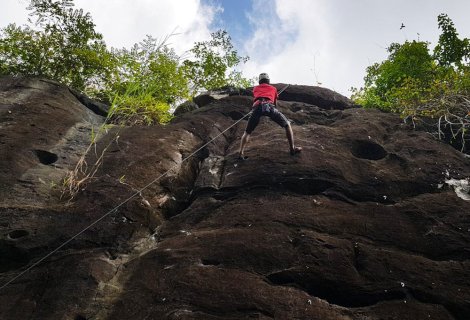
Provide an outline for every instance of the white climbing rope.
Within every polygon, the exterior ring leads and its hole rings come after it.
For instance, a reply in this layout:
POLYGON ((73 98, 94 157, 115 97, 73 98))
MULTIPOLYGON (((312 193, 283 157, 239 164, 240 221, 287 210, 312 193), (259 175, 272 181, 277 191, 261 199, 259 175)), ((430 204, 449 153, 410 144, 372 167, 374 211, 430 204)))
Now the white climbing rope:
POLYGON ((241 118, 227 128, 188 156, 182 159, 181 163, 175 165, 162 174, 140 189, 134 193, 129 197, 107 212, 99 218, 93 222, 85 228, 70 238, 55 249, 34 263, 26 269, 17 275, 0 287, 0 291, 6 287, 14 281, 22 276, 45 260, 64 247, 79 236, 92 227, 114 212, 115 212, 122 206, 138 195, 139 195, 146 189, 164 177, 174 169, 193 156, 215 140, 248 116, 253 112, 251 110, 241 118))

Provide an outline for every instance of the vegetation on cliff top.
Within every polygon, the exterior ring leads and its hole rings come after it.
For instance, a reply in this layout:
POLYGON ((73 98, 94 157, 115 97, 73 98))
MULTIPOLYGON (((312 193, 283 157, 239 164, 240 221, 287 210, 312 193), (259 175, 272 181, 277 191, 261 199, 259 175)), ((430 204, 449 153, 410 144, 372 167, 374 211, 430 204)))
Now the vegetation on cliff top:
MULTIPOLYGON (((195 43, 192 49, 182 59, 168 44, 169 37, 160 41, 150 36, 128 49, 107 48, 101 34, 97 32, 90 14, 74 7, 73 0, 31 0, 28 8, 34 21, 24 26, 10 25, 0 30, 0 75, 21 75, 45 77, 71 86, 112 105, 108 122, 130 124, 166 123, 171 119, 170 108, 179 102, 189 99, 202 90, 208 90, 229 85, 243 87, 253 85, 252 81, 246 80, 236 68, 247 61, 249 57, 241 57, 233 47, 230 36, 224 30, 213 33, 210 40, 195 43)), ((353 88, 353 101, 365 107, 375 107, 387 111, 400 113, 403 118, 412 120, 414 124, 424 118, 434 120, 439 138, 443 137, 450 142, 457 141, 462 151, 468 138, 468 128, 470 124, 470 40, 466 38, 461 39, 451 19, 444 13, 438 16, 438 27, 442 31, 437 44, 432 51, 428 42, 417 40, 393 43, 388 48, 389 58, 367 67, 364 88, 353 88)))
POLYGON ((385 61, 371 65, 367 68, 364 87, 359 89, 353 88, 353 98, 355 102, 365 107, 375 107, 387 111, 400 113, 403 118, 412 120, 415 124, 424 119, 431 120, 437 129, 436 134, 464 150, 465 142, 469 140, 468 133, 470 125, 470 40, 466 38, 460 39, 457 31, 451 19, 445 14, 440 14, 438 18, 438 25, 441 32, 438 42, 433 51, 430 51, 428 42, 420 41, 407 41, 403 44, 393 43, 388 47, 389 57, 385 61))
POLYGON ((240 57, 232 45, 230 36, 224 31, 214 32, 210 40, 196 43, 190 51, 184 55, 189 57, 183 60, 167 43, 168 38, 160 41, 149 36, 129 49, 108 49, 101 34, 96 31, 91 15, 74 7, 73 0, 30 0, 28 9, 33 20, 23 27, 11 24, 0 30, 0 75, 23 75, 49 78, 78 89, 95 98, 112 103, 110 121, 119 121, 150 124, 154 122, 167 122, 171 117, 169 109, 178 102, 190 98, 200 91, 228 85, 243 87, 249 86, 252 82, 242 77, 236 68, 239 64, 247 61, 249 57, 240 57))

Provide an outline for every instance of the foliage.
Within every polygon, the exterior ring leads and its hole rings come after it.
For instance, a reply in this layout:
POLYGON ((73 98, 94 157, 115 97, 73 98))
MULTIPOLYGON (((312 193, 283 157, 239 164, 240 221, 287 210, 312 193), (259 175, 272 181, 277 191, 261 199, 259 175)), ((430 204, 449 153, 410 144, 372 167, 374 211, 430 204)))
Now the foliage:
POLYGON ((31 0, 28 8, 37 19, 33 28, 28 26, 21 27, 11 24, 2 30, 0 34, 0 74, 39 76, 58 81, 81 90, 85 90, 92 86, 99 86, 109 74, 112 58, 106 47, 101 35, 94 30, 94 24, 89 13, 85 13, 80 9, 74 9, 72 0, 55 1, 51 0, 31 0))
POLYGON ((192 58, 183 61, 166 43, 169 37, 160 42, 150 36, 130 49, 108 49, 101 34, 96 31, 90 14, 74 8, 73 0, 31 0, 28 9, 35 20, 28 26, 18 26, 11 24, 0 30, 0 75, 16 75, 37 76, 52 79, 80 90, 93 97, 112 104, 113 116, 108 120, 122 124, 148 124, 168 122, 171 118, 170 109, 177 104, 189 99, 203 89, 211 89, 228 85, 247 87, 253 83, 246 79, 234 68, 249 58, 238 56, 226 31, 220 30, 212 34, 212 40, 196 43, 190 51, 192 58))
POLYGON ((167 123, 173 118, 169 111, 170 107, 168 103, 162 102, 159 98, 154 96, 156 89, 150 85, 143 87, 138 82, 128 83, 127 89, 125 92, 115 94, 114 99, 112 103, 108 122, 121 125, 149 125, 157 123, 167 123))
POLYGON ((160 42, 149 36, 143 42, 136 44, 130 49, 112 50, 117 62, 117 66, 112 78, 108 78, 106 96, 111 101, 114 114, 111 120, 115 122, 130 124, 141 124, 166 123, 171 119, 170 106, 190 97, 188 80, 185 76, 178 57, 173 50, 166 45, 167 38, 160 42))
POLYGON ((233 49, 230 38, 225 31, 220 31, 213 34, 210 41, 196 43, 192 51, 197 59, 193 61, 187 59, 181 63, 174 50, 166 44, 170 36, 160 42, 149 36, 142 42, 133 46, 130 50, 124 49, 112 51, 118 62, 117 72, 108 85, 110 89, 110 97, 114 93, 115 109, 115 116, 112 117, 112 121, 124 122, 128 124, 151 124, 156 122, 165 123, 171 120, 170 107, 190 98, 202 89, 211 89, 221 87, 228 84, 247 87, 252 83, 242 77, 240 72, 232 69, 242 60, 233 49))
MULTIPOLYGON (((428 50, 428 43, 418 41, 406 42, 403 44, 394 43, 388 48, 389 58, 381 63, 377 63, 367 68, 367 74, 365 78, 365 89, 361 92, 356 92, 354 98, 356 102, 366 107, 378 107, 384 110, 395 111, 397 103, 399 103, 400 97, 397 91, 409 86, 416 88, 424 88, 428 86, 433 77, 435 70, 435 64, 428 50)), ((421 92, 414 92, 409 94, 410 99, 415 99, 421 92)))
MULTIPOLYGON (((470 94, 470 81, 469 77, 470 67, 468 63, 470 55, 469 39, 459 39, 457 32, 450 18, 444 14, 438 16, 439 27, 442 32, 432 55, 428 47, 429 43, 420 41, 407 41, 403 44, 394 43, 388 48, 389 56, 387 60, 373 65, 367 68, 364 87, 360 89, 353 88, 353 99, 365 107, 376 107, 388 111, 400 112, 406 117, 427 103, 445 95, 460 94, 470 94)), ((426 110, 425 114, 439 113, 439 110, 426 110)))
POLYGON ((449 67, 453 65, 460 67, 462 67, 466 61, 468 63, 470 59, 470 44, 469 39, 459 39, 457 31, 451 19, 445 14, 440 14, 438 17, 438 25, 442 32, 439 38, 439 41, 434 50, 434 56, 440 65, 445 67, 449 67))
POLYGON ((470 124, 469 102, 470 92, 470 50, 469 39, 460 39, 452 21, 446 14, 438 15, 438 27, 442 32, 432 54, 428 47, 429 43, 420 41, 406 42, 402 44, 393 43, 388 49, 389 58, 380 63, 376 63, 367 68, 364 88, 352 88, 352 98, 357 103, 365 107, 376 107, 386 111, 396 112, 406 119, 412 119, 413 123, 421 117, 429 117, 435 119, 438 127, 438 135, 441 139, 444 134, 444 125, 451 135, 450 142, 459 135, 461 139, 459 143, 464 150, 470 124))
POLYGON ((111 92, 123 93, 129 85, 134 86, 138 84, 143 87, 148 88, 150 87, 154 89, 152 93, 155 99, 170 104, 182 99, 187 99, 189 95, 188 82, 179 63, 179 58, 174 51, 165 44, 168 38, 161 42, 147 35, 147 39, 138 44, 136 44, 130 49, 112 50, 118 62, 116 71, 114 77, 110 79, 108 85, 111 92))
POLYGON ((245 63, 250 58, 246 57, 240 57, 237 52, 233 47, 230 36, 225 30, 220 30, 211 34, 211 39, 207 41, 197 42, 190 51, 194 56, 195 60, 185 60, 183 63, 185 69, 185 73, 192 84, 192 92, 195 93, 202 89, 208 90, 223 87, 229 85, 237 87, 244 87, 249 86, 251 82, 241 76, 241 72, 234 70, 235 67, 242 62, 245 63))

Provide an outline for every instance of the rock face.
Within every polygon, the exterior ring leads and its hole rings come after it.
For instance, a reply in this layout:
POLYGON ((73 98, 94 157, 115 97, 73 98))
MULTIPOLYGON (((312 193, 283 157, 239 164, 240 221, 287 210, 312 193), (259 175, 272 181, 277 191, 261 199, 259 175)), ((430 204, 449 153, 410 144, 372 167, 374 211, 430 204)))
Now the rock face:
POLYGON ((104 119, 83 106, 67 88, 49 80, 0 77, 0 175, 1 179, 0 188, 0 204, 11 205, 13 200, 18 200, 18 205, 35 205, 39 202, 44 202, 50 195, 51 183, 60 179, 69 167, 73 167, 89 143, 92 129, 98 127, 104 119))
POLYGON ((71 202, 59 201, 49 181, 58 184, 65 171, 72 168, 86 145, 82 130, 102 121, 64 88, 51 83, 25 79, 1 79, 0 84, 1 211, 0 218, 0 281, 2 286, 28 267, 73 237, 65 246, 0 290, 0 319, 375 319, 467 319, 470 312, 470 229, 469 202, 446 181, 466 181, 470 176, 470 159, 449 146, 405 124, 396 115, 356 108, 344 97, 318 96, 318 88, 291 85, 280 98, 279 109, 291 120, 297 144, 305 148, 299 156, 289 156, 284 130, 264 118, 253 134, 247 149, 248 161, 237 161, 239 141, 246 124, 246 119, 224 132, 250 110, 251 98, 247 96, 227 96, 179 116, 168 126, 113 128, 85 158, 90 165, 103 153, 102 164, 96 174, 71 202))

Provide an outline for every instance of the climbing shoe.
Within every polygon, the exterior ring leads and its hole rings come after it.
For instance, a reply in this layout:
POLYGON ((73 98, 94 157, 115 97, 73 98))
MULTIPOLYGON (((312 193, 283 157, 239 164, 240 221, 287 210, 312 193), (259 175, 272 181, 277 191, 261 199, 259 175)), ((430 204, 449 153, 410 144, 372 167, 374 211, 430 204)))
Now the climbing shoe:
POLYGON ((290 152, 291 155, 294 155, 300 153, 302 151, 302 147, 298 146, 294 147, 290 152))

